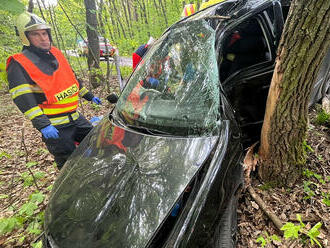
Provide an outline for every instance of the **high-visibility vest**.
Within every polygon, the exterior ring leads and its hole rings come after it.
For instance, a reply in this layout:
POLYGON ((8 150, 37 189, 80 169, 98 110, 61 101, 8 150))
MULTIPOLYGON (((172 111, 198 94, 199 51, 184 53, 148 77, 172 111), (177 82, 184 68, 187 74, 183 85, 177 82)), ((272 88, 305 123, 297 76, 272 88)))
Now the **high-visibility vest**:
POLYGON ((141 45, 132 55, 133 66, 133 70, 135 70, 136 67, 142 59, 142 58, 148 49, 148 44, 143 44, 145 45, 141 45))
POLYGON ((181 15, 181 17, 186 17, 191 15, 195 13, 196 8, 195 4, 186 4, 181 15))
POLYGON ((15 54, 8 58, 7 63, 7 67, 12 59, 15 59, 25 70, 33 81, 41 88, 47 100, 39 105, 43 110, 44 114, 49 115, 55 115, 61 113, 71 112, 76 110, 78 106, 78 102, 79 84, 68 62, 64 56, 59 49, 52 47, 50 51, 55 57, 58 62, 58 67, 51 76, 46 74, 39 69, 31 60, 26 57, 23 53, 15 54))
POLYGON ((142 98, 144 99, 141 99, 141 95, 144 91, 141 91, 143 83, 142 79, 141 81, 137 83, 137 85, 133 88, 132 92, 128 95, 126 103, 125 102, 124 112, 122 112, 123 116, 125 117, 126 121, 131 122, 139 117, 139 115, 145 105, 149 99, 148 95, 142 98))
POLYGON ((97 141, 97 147, 102 149, 103 148, 110 145, 114 145, 123 150, 126 152, 127 148, 123 145, 122 141, 124 140, 125 136, 125 130, 116 126, 108 125, 103 125, 101 127, 97 141))
POLYGON ((206 2, 204 2, 202 3, 199 10, 201 10, 215 4, 225 1, 226 0, 210 0, 206 2))
POLYGON ((58 48, 52 47, 50 51, 55 57, 58 62, 58 68, 54 71, 53 75, 48 75, 41 71, 31 60, 26 57, 23 53, 15 54, 7 59, 7 66, 13 57, 26 71, 30 77, 42 90, 45 95, 47 100, 47 104, 51 104, 57 102, 74 95, 77 95, 79 91, 79 84, 69 64, 64 56, 58 48))

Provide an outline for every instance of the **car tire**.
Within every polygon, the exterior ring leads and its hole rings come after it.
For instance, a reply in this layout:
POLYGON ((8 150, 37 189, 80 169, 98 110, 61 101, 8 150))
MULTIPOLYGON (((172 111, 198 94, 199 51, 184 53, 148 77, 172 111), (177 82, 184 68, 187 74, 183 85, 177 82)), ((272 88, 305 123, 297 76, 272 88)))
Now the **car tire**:
POLYGON ((219 229, 219 242, 217 246, 217 247, 222 248, 235 248, 236 246, 237 240, 236 236, 237 230, 237 211, 239 194, 235 193, 228 202, 227 208, 225 210, 220 220, 219 229))

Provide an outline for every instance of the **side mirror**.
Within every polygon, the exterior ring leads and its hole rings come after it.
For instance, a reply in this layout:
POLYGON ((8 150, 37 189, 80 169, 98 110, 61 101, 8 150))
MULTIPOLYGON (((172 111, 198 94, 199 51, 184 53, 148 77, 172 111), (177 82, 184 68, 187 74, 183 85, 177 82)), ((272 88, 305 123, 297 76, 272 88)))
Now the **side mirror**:
POLYGON ((118 97, 116 93, 112 93, 106 97, 107 100, 112 104, 113 104, 117 103, 118 99, 118 97))

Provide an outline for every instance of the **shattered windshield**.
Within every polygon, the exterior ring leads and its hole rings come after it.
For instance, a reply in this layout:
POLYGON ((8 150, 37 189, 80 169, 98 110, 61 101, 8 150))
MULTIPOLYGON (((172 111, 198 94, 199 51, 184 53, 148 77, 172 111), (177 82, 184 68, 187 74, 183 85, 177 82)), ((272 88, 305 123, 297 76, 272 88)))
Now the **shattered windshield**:
POLYGON ((190 22, 180 23, 173 27, 154 44, 134 72, 123 92, 117 104, 115 112, 126 124, 175 135, 209 135, 214 134, 219 120, 219 88, 218 71, 214 47, 215 37, 215 31, 203 20, 195 20, 190 22))

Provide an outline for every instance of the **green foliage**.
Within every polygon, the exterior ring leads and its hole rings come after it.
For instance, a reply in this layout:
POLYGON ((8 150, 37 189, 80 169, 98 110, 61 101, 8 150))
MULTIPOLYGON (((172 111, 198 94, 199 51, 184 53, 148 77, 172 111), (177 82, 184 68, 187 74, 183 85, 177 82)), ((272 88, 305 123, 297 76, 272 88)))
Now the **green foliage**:
POLYGON ((127 78, 131 75, 132 71, 132 67, 128 66, 121 66, 120 68, 121 74, 123 78, 127 78))
POLYGON ((0 29, 0 89, 3 89, 7 84, 7 77, 5 69, 6 65, 6 60, 10 55, 19 51, 19 41, 16 37, 14 29, 14 20, 16 12, 21 12, 19 9, 15 8, 17 0, 10 1, 6 0, 0 0, 0 24, 1 22, 0 29), (13 8, 9 7, 13 4, 13 8), (5 1, 7 3, 1 3, 5 1))
POLYGON ((11 217, 9 218, 4 218, 0 219, 0 235, 1 235, 12 232, 15 229, 21 228, 23 225, 23 219, 18 217, 11 217))
POLYGON ((34 166, 38 165, 38 163, 34 161, 30 161, 32 162, 28 162, 26 165, 27 168, 30 168, 34 166))
POLYGON ((7 83, 8 81, 7 79, 6 66, 4 63, 0 63, 0 88, 3 88, 3 85, 7 83))
POLYGON ((272 185, 271 183, 265 183, 263 184, 260 186, 259 185, 259 189, 264 190, 268 190, 274 187, 272 185))
MULTIPOLYGON (((322 189, 319 185, 319 184, 309 181, 305 181, 303 182, 303 186, 304 192, 308 195, 304 197, 305 201, 306 199, 310 199, 316 195, 316 192, 315 192, 317 188, 322 189)), ((323 185, 327 184, 326 183, 326 180, 330 180, 328 178, 324 179, 323 178, 322 176, 314 172, 307 169, 306 168, 303 172, 303 175, 306 177, 310 179, 313 178, 323 185)), ((329 207, 330 205, 330 194, 326 192, 321 192, 322 196, 323 196, 322 203, 323 203, 329 207)))
MULTIPOLYGON (((131 57, 132 52, 139 46, 147 42, 150 36, 157 38, 171 25, 180 19, 183 6, 181 1, 173 1, 169 0, 159 1, 147 1, 142 9, 138 0, 128 1, 113 0, 115 1, 103 1, 102 14, 98 13, 99 17, 103 20, 103 29, 99 25, 98 33, 103 36, 109 39, 110 43, 118 48, 120 56, 127 56, 131 57), (129 1, 130 6, 126 6, 129 1), (113 10, 115 5, 116 11, 113 10), (130 8, 130 13, 127 12, 130 8)), ((86 19, 84 2, 75 0, 61 1, 61 7, 59 4, 53 7, 52 17, 49 10, 43 10, 43 15, 48 23, 53 25, 52 32, 53 44, 62 50, 77 50, 77 45, 79 40, 86 40, 86 19)), ((6 59, 11 55, 20 51, 22 46, 14 30, 14 22, 16 17, 24 8, 28 1, 23 4, 18 0, 0 0, 1 5, 0 10, 0 21, 2 25, 0 27, 0 89, 7 85, 6 78, 5 67, 6 59)), ((86 78, 87 67, 86 58, 70 57, 70 63, 77 74, 81 74, 86 78)), ((131 67, 122 68, 122 74, 124 78, 128 77, 131 73, 131 67)), ((103 62, 101 64, 102 69, 101 73, 104 78, 106 70, 102 64, 107 64, 103 62)), ((40 10, 35 6, 33 12, 41 16, 40 10)), ((113 66, 111 75, 117 74, 113 66)), ((195 3, 201 1, 194 1, 195 3)))
MULTIPOLYGON (((23 181, 23 186, 25 187, 32 186, 34 183, 33 176, 28 172, 24 172, 20 174, 22 180, 23 179, 24 183, 23 181)), ((33 174, 36 180, 40 180, 40 179, 44 178, 45 174, 46 173, 39 171, 37 171, 33 174)))
POLYGON ((0 199, 5 199, 9 197, 7 194, 0 194, 0 199))
POLYGON ((299 225, 298 226, 293 223, 289 222, 287 222, 281 229, 283 232, 284 230, 284 235, 285 239, 291 238, 295 238, 297 239, 299 235, 299 231, 303 228, 299 225))
MULTIPOLYGON (((44 202, 45 197, 42 193, 37 191, 29 196, 29 200, 24 203, 17 211, 13 207, 12 211, 16 212, 13 216, 8 218, 4 218, 0 219, 0 235, 7 234, 12 232, 16 229, 19 229, 25 227, 25 233, 32 235, 39 235, 42 231, 42 227, 44 220, 44 212, 40 212, 39 205, 44 202)), ((26 236, 22 235, 17 238, 17 241, 20 243, 24 242, 26 236)), ((35 245, 32 245, 32 247, 40 247, 40 244, 36 243, 35 245)))
POLYGON ((24 172, 20 174, 21 178, 22 180, 23 178, 24 183, 23 181, 23 186, 25 187, 33 185, 33 177, 28 173, 30 172, 24 172))
POLYGON ((38 193, 35 193, 31 195, 30 195, 29 199, 30 197, 30 201, 35 203, 39 204, 43 202, 45 197, 41 192, 36 192, 38 193))
POLYGON ((306 140, 304 140, 303 145, 303 146, 305 149, 305 151, 314 152, 314 151, 311 147, 311 146, 307 144, 306 140))
POLYGON ((257 238, 256 242, 259 243, 261 243, 261 246, 264 247, 268 244, 272 242, 273 241, 281 242, 281 240, 277 235, 273 235, 269 236, 268 232, 264 232, 265 236, 265 237, 261 235, 257 238))
POLYGON ((315 242, 319 247, 323 247, 322 246, 317 239, 318 235, 319 237, 320 231, 319 233, 319 228, 321 228, 322 224, 323 223, 319 222, 311 228, 308 232, 307 235, 310 239, 311 244, 314 245, 315 242))
POLYGON ((303 175, 307 177, 308 178, 309 178, 313 177, 317 179, 320 183, 325 184, 325 180, 322 177, 322 176, 314 172, 309 170, 310 169, 306 169, 303 171, 303 175))
POLYGON ((3 151, 1 151, 0 154, 0 158, 1 160, 4 156, 5 157, 10 159, 12 156, 9 154, 3 151))
POLYGON ((316 185, 313 182, 309 181, 303 181, 304 187, 303 185, 304 192, 308 195, 304 197, 305 200, 310 199, 316 195, 314 191, 311 187, 313 187, 316 185))
POLYGON ((95 103, 92 103, 92 108, 97 111, 100 111, 101 107, 101 106, 95 103))
POLYGON ((326 113, 322 108, 321 110, 318 114, 316 118, 316 123, 320 125, 329 125, 330 123, 330 113, 326 113))
POLYGON ((30 245, 34 248, 42 248, 42 241, 38 241, 38 242, 30 245))
POLYGON ((35 222, 31 222, 28 227, 27 230, 28 232, 32 234, 39 235, 42 231, 42 229, 41 231, 42 227, 39 221, 33 221, 35 222))
POLYGON ((330 207, 330 193, 328 193, 322 192, 322 196, 324 197, 322 200, 322 204, 323 202, 326 206, 330 207))
POLYGON ((7 11, 13 14, 18 14, 23 12, 24 10, 24 4, 18 0, 0 0, 0 9, 3 10, 7 11))
POLYGON ((51 191, 53 187, 53 185, 51 185, 46 188, 47 191, 51 191))
POLYGON ((284 235, 285 239, 297 239, 300 237, 303 241, 307 235, 307 237, 313 246, 316 243, 319 247, 323 247, 317 239, 320 233, 319 230, 321 228, 322 224, 319 222, 310 229, 308 230, 305 225, 302 221, 301 217, 298 213, 296 216, 298 221, 299 221, 299 225, 295 225, 295 224, 291 222, 287 222, 286 224, 282 226, 281 230, 284 231, 284 235))
POLYGON ((37 151, 37 155, 40 156, 42 154, 46 154, 50 152, 48 150, 43 148, 39 148, 37 151))
POLYGON ((33 215, 35 210, 39 207, 36 206, 38 205, 33 202, 30 202, 30 201, 26 203, 22 205, 22 206, 19 211, 19 213, 20 215, 29 217, 33 215))

